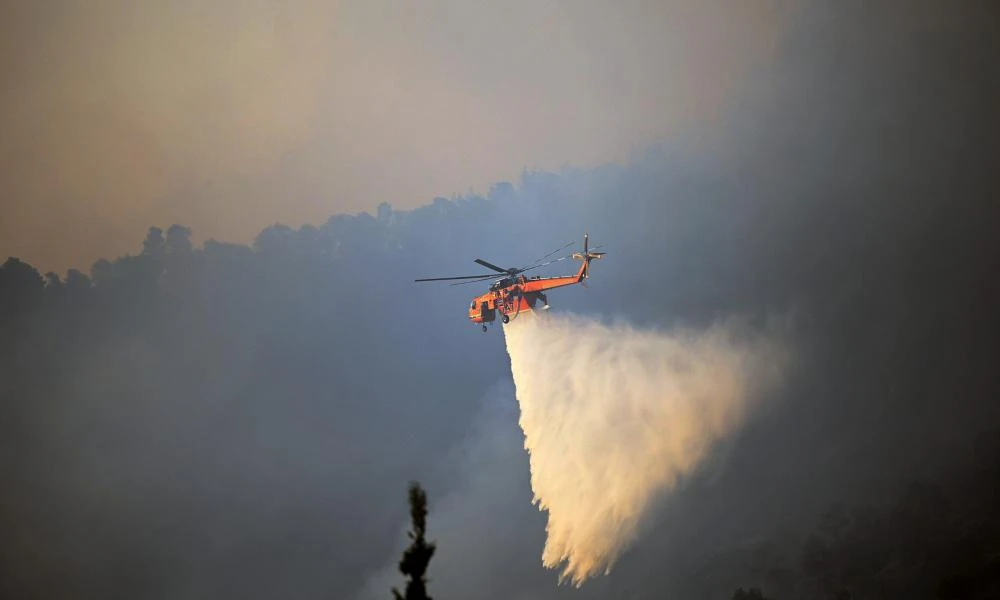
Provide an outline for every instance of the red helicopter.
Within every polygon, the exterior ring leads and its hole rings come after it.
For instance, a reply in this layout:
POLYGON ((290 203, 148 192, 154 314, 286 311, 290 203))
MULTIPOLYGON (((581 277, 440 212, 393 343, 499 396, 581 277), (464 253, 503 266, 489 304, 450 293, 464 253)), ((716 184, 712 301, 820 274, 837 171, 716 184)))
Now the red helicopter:
POLYGON ((540 301, 542 310, 550 308, 544 291, 584 282, 589 276, 589 265, 591 260, 604 258, 605 252, 595 252, 588 249, 589 234, 584 234, 583 252, 575 252, 566 256, 542 262, 573 244, 567 244, 538 259, 533 263, 525 267, 505 269, 477 258, 474 262, 503 275, 499 277, 492 273, 478 275, 416 279, 414 282, 469 280, 451 284, 456 285, 483 282, 493 279, 488 292, 474 298, 469 308, 468 316, 473 323, 481 323, 483 331, 487 331, 487 324, 496 321, 496 312, 500 313, 502 322, 506 324, 522 312, 534 310, 540 301), (570 258, 584 262, 575 275, 551 277, 526 276, 522 273, 570 258))

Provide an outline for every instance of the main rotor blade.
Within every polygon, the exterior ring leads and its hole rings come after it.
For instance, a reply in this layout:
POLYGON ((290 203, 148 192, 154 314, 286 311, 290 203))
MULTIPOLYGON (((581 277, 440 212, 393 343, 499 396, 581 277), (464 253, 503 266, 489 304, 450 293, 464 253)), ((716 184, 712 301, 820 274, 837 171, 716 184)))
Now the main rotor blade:
POLYGON ((509 269, 504 269, 485 261, 481 259, 477 258, 474 262, 500 273, 509 274, 509 269))
POLYGON ((542 261, 547 259, 553 255, 566 248, 572 245, 575 242, 568 242, 562 246, 535 260, 532 264, 536 264, 542 261))
POLYGON ((449 286, 454 286, 467 284, 484 282, 496 279, 499 279, 495 276, 492 275, 478 279, 469 281, 465 281, 449 284, 449 286))
POLYGON ((518 271, 519 274, 528 271, 538 268, 542 267, 571 258, 573 256, 569 255, 554 259, 547 262, 532 266, 526 268, 518 271))
MULTIPOLYGON (((513 275, 517 275, 527 271, 543 267, 558 262, 572 258, 572 255, 568 255, 539 264, 527 267, 523 269, 513 269, 509 271, 503 271, 506 274, 513 272, 513 275)), ((470 281, 465 281, 449 284, 452 286, 481 282, 493 279, 500 279, 493 275, 489 275, 485 276, 481 276, 470 281)))
POLYGON ((429 278, 415 279, 414 282, 439 281, 449 280, 468 279, 491 278, 496 276, 489 274, 484 275, 482 274, 474 276, 459 276, 451 277, 429 278))

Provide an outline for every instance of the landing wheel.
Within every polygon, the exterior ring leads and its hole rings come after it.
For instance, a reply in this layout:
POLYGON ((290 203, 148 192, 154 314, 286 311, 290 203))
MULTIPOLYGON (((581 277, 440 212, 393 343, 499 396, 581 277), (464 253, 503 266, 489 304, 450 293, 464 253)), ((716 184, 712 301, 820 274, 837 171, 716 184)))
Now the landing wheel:
POLYGON ((484 323, 482 326, 482 330, 485 334, 487 331, 487 327, 484 323))
POLYGON ((502 317, 502 322, 505 324, 509 323, 510 319, 508 315, 507 314, 503 314, 502 317))

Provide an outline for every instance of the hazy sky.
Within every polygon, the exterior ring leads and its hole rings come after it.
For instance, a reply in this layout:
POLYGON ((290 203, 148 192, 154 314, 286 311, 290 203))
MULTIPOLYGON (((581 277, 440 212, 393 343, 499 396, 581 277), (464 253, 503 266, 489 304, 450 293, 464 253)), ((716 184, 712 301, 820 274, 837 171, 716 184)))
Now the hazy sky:
POLYGON ((617 160, 675 132, 710 123, 754 69, 767 62, 792 10, 781 0, 584 2, 575 0, 483 2, 437 0, 415 3, 377 0, 119 1, 52 0, 10 4, 0 25, 0 158, 0 256, 16 255, 43 269, 88 268, 94 259, 137 250, 147 226, 181 222, 194 228, 196 237, 246 241, 269 223, 323 222, 331 213, 371 210, 383 200, 403 209, 428 202, 433 196, 486 190, 491 182, 516 178, 523 168, 547 169, 617 160))
MULTIPOLYGON (((250 236, 265 219, 322 219, 349 198, 375 203, 381 185, 415 204, 481 167, 486 183, 503 175, 500 158, 508 155, 513 173, 530 160, 587 161, 586 153, 629 147, 628 137, 694 126, 695 133, 618 169, 571 170, 551 177, 527 177, 519 189, 479 202, 441 204, 386 223, 344 218, 316 232, 271 232, 259 251, 219 244, 195 254, 156 252, 99 269, 95 285, 38 286, 16 262, 0 270, 0 598, 345 599, 369 583, 385 599, 407 540, 406 482, 423 482, 431 498, 430 536, 441 545, 428 571, 435 598, 534 600, 731 598, 736 586, 755 586, 776 599, 835 593, 822 585, 845 583, 861 597, 913 597, 990 560, 978 532, 996 531, 993 439, 1000 424, 999 332, 1000 207, 1000 77, 996 3, 925 0, 813 2, 770 31, 779 48, 727 54, 729 92, 686 95, 671 82, 697 79, 696 60, 716 55, 691 50, 649 86, 601 82, 583 102, 568 102, 596 74, 614 80, 612 66, 571 76, 509 50, 533 46, 510 33, 492 45, 463 39, 467 53, 447 52, 439 31, 406 48, 391 45, 406 18, 365 37, 338 32, 335 47, 369 41, 370 55, 314 61, 322 32, 226 38, 232 56, 210 43, 234 17, 80 11, 94 46, 53 14, 4 15, 0 44, 50 49, 30 55, 48 76, 0 46, 0 67, 22 84, 0 88, 9 108, 0 141, 15 150, 0 171, 30 200, 48 199, 28 217, 27 202, 4 207, 1 257, 18 231, 25 257, 41 265, 47 248, 87 267, 90 254, 138 251, 147 224, 184 220, 206 236, 250 236), (714 436, 713 454, 657 504, 612 573, 575 591, 541 566, 549 515, 533 506, 532 470, 524 433, 585 419, 589 452, 625 435, 633 448, 644 443, 659 414, 627 399, 643 382, 615 382, 616 343, 575 345, 608 364, 588 365, 551 344, 525 343, 554 368, 570 363, 596 377, 573 420, 521 419, 558 396, 511 379, 532 356, 509 357, 499 330, 484 336, 465 316, 477 287, 413 284, 414 277, 462 275, 477 255, 504 265, 524 264, 587 230, 608 252, 587 287, 553 292, 551 318, 597 319, 659 338, 721 322, 781 333, 792 359, 781 383, 732 435, 714 436), (393 70, 404 91, 389 97, 378 67, 427 64, 423 72, 393 70), (889 512, 913 480, 941 486, 945 496, 920 494, 889 512), (699 95, 733 105, 721 120, 695 110, 699 95), (621 97, 619 125, 587 118, 621 97), (477 93, 437 110, 458 82, 477 93), (123 22, 143 22, 143 35, 111 36, 123 22), (611 387, 612 414, 597 410, 598 391, 611 387), (485 50, 505 45, 487 78, 485 50), (197 34, 187 46, 176 42, 181 22, 197 34), (502 125, 525 121, 517 136, 501 137, 502 125), (498 124, 489 110, 509 105, 508 120, 498 124), (844 556, 860 565, 841 577, 844 556), (547 89, 546 104, 523 99, 547 89), (814 531, 821 546, 802 543, 814 531)), ((648 31, 644 51, 669 56, 738 35, 669 37, 666 24, 637 10, 609 29, 648 31)), ((330 15, 361 26, 376 17, 345 9, 330 15)), ((662 389, 700 390, 681 377, 662 389)), ((556 275, 572 270, 561 262, 539 272, 556 275)), ((598 30, 609 16, 579 18, 598 30)), ((661 73, 650 60, 632 74, 661 73)), ((625 48, 624 32, 607 47, 625 48)))

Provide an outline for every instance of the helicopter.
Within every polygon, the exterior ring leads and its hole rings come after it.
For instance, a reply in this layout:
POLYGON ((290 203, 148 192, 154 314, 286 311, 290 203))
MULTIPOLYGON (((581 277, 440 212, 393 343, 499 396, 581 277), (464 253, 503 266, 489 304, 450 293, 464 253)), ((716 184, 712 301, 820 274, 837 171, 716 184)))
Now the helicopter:
POLYGON ((495 322, 498 312, 502 322, 506 324, 523 312, 534 310, 539 306, 543 310, 550 308, 544 291, 584 282, 589 276, 590 260, 603 258, 606 252, 596 252, 589 249, 589 234, 584 234, 583 251, 548 260, 552 256, 570 246, 572 242, 564 245, 524 267, 506 269, 478 258, 474 262, 502 275, 491 273, 467 276, 443 277, 415 279, 414 282, 457 281, 454 285, 484 282, 492 279, 487 292, 472 299, 468 312, 469 319, 474 323, 481 324, 483 332, 487 332, 487 323, 495 322), (570 258, 583 262, 575 275, 549 277, 527 276, 523 273, 570 258))

